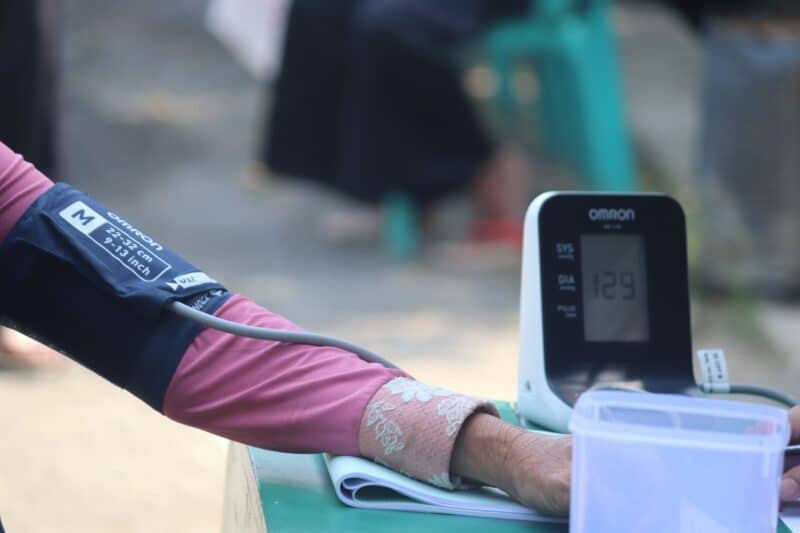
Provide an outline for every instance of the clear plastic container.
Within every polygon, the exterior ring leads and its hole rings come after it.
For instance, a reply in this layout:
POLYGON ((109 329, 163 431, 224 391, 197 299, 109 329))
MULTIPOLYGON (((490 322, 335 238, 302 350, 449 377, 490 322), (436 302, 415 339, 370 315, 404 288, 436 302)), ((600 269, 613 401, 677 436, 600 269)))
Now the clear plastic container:
POLYGON ((783 451, 789 439, 788 417, 784 410, 766 405, 669 395, 596 390, 585 393, 578 400, 569 424, 570 431, 574 433, 570 523, 570 533, 644 533, 773 533, 777 526, 780 480, 783 464, 783 451))

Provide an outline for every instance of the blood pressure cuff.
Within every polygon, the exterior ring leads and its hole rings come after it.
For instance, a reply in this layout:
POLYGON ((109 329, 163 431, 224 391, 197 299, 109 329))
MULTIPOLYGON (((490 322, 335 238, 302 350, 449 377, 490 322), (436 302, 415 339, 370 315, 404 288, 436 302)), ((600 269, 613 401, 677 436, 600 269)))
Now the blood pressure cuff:
POLYGON ((203 327, 164 309, 166 302, 177 300, 208 313, 214 313, 230 296, 223 286, 139 229, 95 200, 65 184, 57 184, 36 200, 18 221, 0 248, 0 321, 53 347, 121 387, 125 388, 159 411, 168 385, 184 353, 203 327))

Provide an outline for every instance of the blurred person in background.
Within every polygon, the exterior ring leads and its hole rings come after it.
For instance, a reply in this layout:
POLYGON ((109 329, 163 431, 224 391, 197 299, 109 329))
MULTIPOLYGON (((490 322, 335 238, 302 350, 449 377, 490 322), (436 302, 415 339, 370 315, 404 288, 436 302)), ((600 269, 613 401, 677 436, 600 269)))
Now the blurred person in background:
POLYGON ((800 3, 796 0, 730 0, 702 1, 666 0, 697 29, 702 46, 700 125, 695 186, 699 241, 696 263, 698 288, 713 294, 751 294, 776 299, 800 300, 800 255, 796 246, 800 239, 800 211, 796 208, 800 194, 800 80, 800 3))
POLYGON ((0 69, 4 82, 0 87, 0 140, 14 149, 26 154, 27 158, 45 173, 55 177, 57 173, 56 152, 57 112, 55 38, 54 20, 51 3, 40 0, 0 0, 0 69))
POLYGON ((761 22, 791 19, 792 15, 797 15, 800 8, 794 0, 659 0, 664 4, 673 8, 695 28, 702 30, 707 29, 710 23, 720 19, 738 20, 740 23, 749 24, 760 20, 761 22))
MULTIPOLYGON (((368 206, 376 206, 390 193, 404 193, 425 210, 452 193, 471 188, 475 198, 474 236, 481 239, 521 241, 522 197, 526 171, 523 158, 507 147, 497 146, 483 129, 463 87, 457 56, 463 46, 498 19, 524 15, 530 8, 530 0, 294 0, 289 16, 282 63, 267 124, 261 158, 270 171, 319 182, 368 206)), ((367 219, 378 225, 378 208, 366 211, 367 219)))
MULTIPOLYGON (((47 174, 54 177, 58 176, 57 159, 57 78, 55 10, 57 6, 50 0, 0 0, 0 78, 3 82, 0 86, 0 141, 27 156, 30 161, 47 174)), ((42 367, 58 361, 59 354, 10 329, 0 327, 0 367, 42 367)))

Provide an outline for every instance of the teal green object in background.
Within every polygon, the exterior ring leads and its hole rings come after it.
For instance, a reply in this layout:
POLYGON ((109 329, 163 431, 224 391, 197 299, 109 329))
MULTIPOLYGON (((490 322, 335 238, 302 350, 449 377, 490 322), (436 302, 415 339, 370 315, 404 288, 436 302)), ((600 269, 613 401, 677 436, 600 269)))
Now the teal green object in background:
MULTIPOLYGON (((583 181, 582 187, 590 190, 635 191, 639 186, 628 125, 615 36, 610 22, 608 0, 537 0, 527 16, 499 23, 486 32, 483 45, 497 82, 494 100, 495 112, 509 120, 520 111, 514 91, 514 72, 518 64, 530 64, 537 75, 539 90, 535 113, 530 122, 543 149, 556 159, 563 162, 583 181)), ((394 259, 407 260, 418 256, 420 232, 416 210, 412 201, 401 193, 386 198, 384 202, 383 240, 394 259)))
POLYGON ((603 0, 541 0, 535 3, 528 17, 512 20, 495 26, 485 37, 484 45, 497 79, 496 106, 500 113, 510 115, 516 108, 513 81, 515 65, 527 62, 533 66, 539 81, 537 137, 547 151, 573 168, 589 189, 598 190, 632 191, 638 188, 629 132, 627 127, 615 39, 610 25, 607 2, 603 0))
POLYGON ((383 220, 382 224, 383 240, 390 256, 395 259, 403 261, 413 259, 418 255, 420 243, 419 218, 418 209, 409 196, 399 193, 394 193, 387 196, 382 205, 382 211, 383 220))

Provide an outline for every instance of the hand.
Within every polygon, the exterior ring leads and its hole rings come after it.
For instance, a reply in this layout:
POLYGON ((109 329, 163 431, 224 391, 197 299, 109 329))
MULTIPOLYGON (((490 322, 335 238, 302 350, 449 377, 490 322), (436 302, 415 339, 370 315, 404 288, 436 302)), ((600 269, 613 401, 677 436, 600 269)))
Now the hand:
POLYGON ((470 417, 463 426, 455 445, 451 466, 453 473, 503 489, 517 500, 543 514, 564 516, 569 512, 572 437, 539 435, 505 423, 491 415, 479 413, 470 417))
POLYGON ((566 516, 569 510, 571 469, 572 437, 540 435, 524 431, 513 441, 506 467, 512 478, 512 486, 508 491, 515 499, 545 514, 566 516))
MULTIPOLYGON (((780 488, 780 496, 783 501, 795 501, 800 499, 800 467, 795 460, 787 463, 788 470, 784 473, 780 488)), ((789 412, 789 417, 791 429, 791 435, 790 444, 800 444, 800 406, 795 406, 789 412)))

